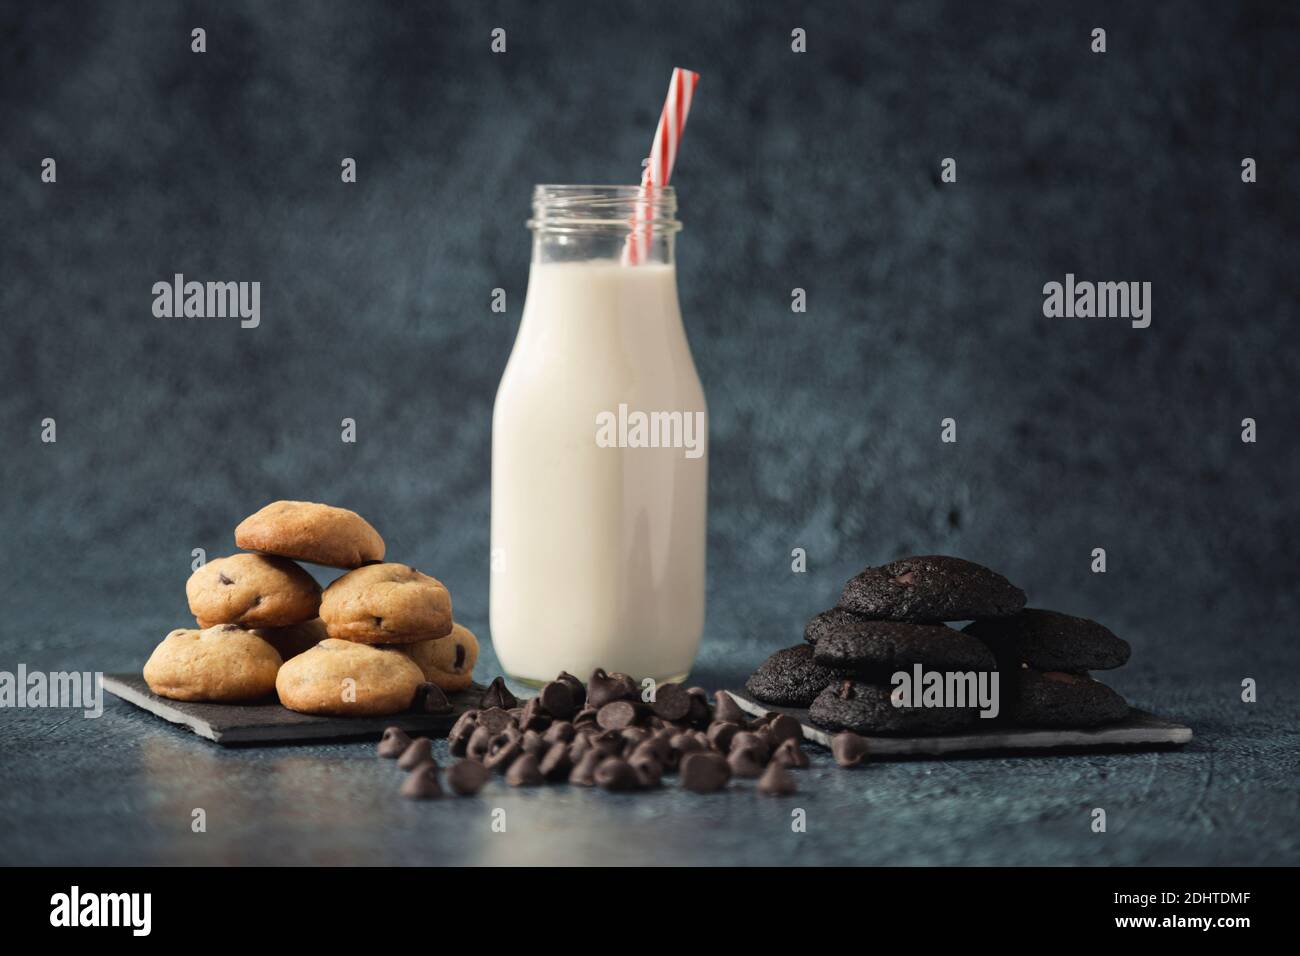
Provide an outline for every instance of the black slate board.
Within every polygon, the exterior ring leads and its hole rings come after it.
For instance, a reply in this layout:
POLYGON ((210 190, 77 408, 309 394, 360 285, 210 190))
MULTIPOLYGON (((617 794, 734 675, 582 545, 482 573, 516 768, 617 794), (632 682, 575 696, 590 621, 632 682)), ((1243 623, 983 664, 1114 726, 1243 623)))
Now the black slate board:
POLYGON ((187 726, 200 736, 223 745, 299 742, 366 737, 377 738, 386 727, 393 726, 430 736, 445 736, 461 713, 476 706, 486 688, 478 684, 448 695, 454 711, 446 715, 406 713, 381 717, 330 717, 307 715, 288 710, 275 701, 243 705, 175 701, 154 694, 139 674, 111 674, 103 677, 103 689, 170 722, 187 726))
MULTIPOLYGON (((866 737, 872 757, 939 756, 951 754, 994 753, 1032 755, 1055 751, 1149 749, 1183 745, 1192 739, 1191 728, 1131 707, 1128 718, 1119 722, 1089 729, 1022 728, 981 721, 959 733, 918 737, 866 737), (995 726, 981 727, 981 723, 995 726)), ((765 704, 742 692, 728 690, 729 694, 743 710, 757 717, 772 712, 789 714, 800 721, 807 740, 829 747, 834 734, 821 729, 810 721, 807 708, 786 707, 765 704)))

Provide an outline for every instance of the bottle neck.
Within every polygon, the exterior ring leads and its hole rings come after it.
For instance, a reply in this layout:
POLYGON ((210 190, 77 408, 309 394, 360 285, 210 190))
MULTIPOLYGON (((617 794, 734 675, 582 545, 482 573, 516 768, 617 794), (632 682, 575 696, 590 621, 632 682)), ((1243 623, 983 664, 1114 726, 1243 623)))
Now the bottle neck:
POLYGON ((639 264, 673 265, 675 236, 682 226, 675 218, 676 206, 675 194, 670 186, 649 192, 637 186, 574 186, 538 185, 533 192, 533 217, 528 224, 533 232, 533 263, 615 261, 633 267, 639 264))

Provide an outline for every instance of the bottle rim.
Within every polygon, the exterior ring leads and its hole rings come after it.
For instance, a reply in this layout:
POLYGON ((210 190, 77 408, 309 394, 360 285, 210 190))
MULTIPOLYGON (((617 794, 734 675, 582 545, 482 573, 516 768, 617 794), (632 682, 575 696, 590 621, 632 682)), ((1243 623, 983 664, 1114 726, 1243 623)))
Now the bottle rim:
POLYGON ((574 233, 615 229, 628 230, 632 223, 639 221, 659 233, 680 231, 682 225, 675 217, 677 205, 675 190, 670 186, 658 188, 647 194, 641 185, 539 184, 534 187, 532 200, 533 216, 526 222, 529 229, 551 233, 574 233))

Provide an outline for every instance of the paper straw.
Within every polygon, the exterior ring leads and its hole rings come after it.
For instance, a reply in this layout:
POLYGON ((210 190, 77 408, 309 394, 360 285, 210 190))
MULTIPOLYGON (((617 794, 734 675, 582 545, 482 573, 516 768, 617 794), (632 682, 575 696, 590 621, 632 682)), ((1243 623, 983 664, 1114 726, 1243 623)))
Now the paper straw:
POLYGON ((668 92, 654 136, 650 155, 642 174, 640 197, 637 202, 635 223, 624 246, 623 258, 624 264, 635 264, 644 261, 649 255, 652 237, 652 210, 655 191, 669 183, 696 87, 699 81, 699 74, 682 68, 674 68, 670 81, 668 92))

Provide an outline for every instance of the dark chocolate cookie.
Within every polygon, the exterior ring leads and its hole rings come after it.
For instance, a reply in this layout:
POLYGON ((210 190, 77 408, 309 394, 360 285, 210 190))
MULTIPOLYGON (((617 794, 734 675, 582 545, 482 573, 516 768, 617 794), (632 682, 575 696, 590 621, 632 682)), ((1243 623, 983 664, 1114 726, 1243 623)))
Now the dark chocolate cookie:
POLYGON ((1127 716, 1129 709, 1127 702, 1114 690, 1084 674, 1057 672, 1044 672, 1028 668, 1020 668, 1012 693, 1011 717, 1019 725, 1030 727, 1088 727, 1117 721, 1127 716))
POLYGON ((998 617, 1014 614, 1024 607, 1025 594, 1000 574, 966 560, 944 556, 917 556, 898 560, 880 567, 867 568, 846 584, 839 603, 841 608, 878 620, 924 623, 998 617))
POLYGON ((1010 617, 975 621, 964 628, 965 633, 975 636, 987 644, 1004 668, 1015 669, 1023 662, 1036 669, 1046 671, 1081 671, 1110 669, 1122 666, 1128 661, 1131 649, 1128 643, 1097 622, 1048 610, 1027 608, 1010 617))
POLYGON ((811 646, 805 644, 777 651, 759 666, 746 683, 746 689, 759 700, 776 705, 807 707, 826 686, 838 676, 833 670, 815 663, 811 646))
POLYGON ((831 684, 820 693, 809 708, 809 716, 813 723, 828 730, 849 730, 864 735, 903 736, 939 734, 954 731, 969 725, 977 719, 978 711, 973 708, 919 708, 895 707, 891 699, 892 687, 887 684, 875 684, 845 679, 831 684))
POLYGON ((978 638, 941 624, 918 624, 869 620, 841 610, 820 615, 822 620, 814 653, 816 663, 841 672, 885 678, 896 670, 909 668, 918 663, 935 670, 990 671, 997 669, 994 656, 978 638))

